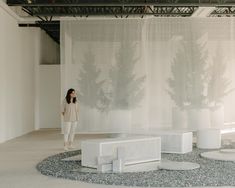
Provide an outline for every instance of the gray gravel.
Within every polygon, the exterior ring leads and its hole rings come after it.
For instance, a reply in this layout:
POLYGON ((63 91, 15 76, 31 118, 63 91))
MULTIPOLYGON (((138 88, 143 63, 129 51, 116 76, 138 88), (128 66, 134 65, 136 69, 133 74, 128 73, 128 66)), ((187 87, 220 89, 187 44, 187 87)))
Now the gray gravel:
MULTIPOLYGON (((214 160, 210 160, 205 158, 200 157, 200 153, 204 152, 209 150, 204 150, 198 149, 194 147, 193 152, 185 154, 162 154, 162 159, 174 161, 184 161, 196 163, 200 164, 200 168, 198 169, 186 171, 179 171, 159 170, 143 172, 110 173, 100 173, 96 171, 85 168, 81 166, 81 161, 67 161, 61 160, 66 158, 81 154, 81 150, 67 152, 58 154, 47 158, 38 164, 36 168, 44 175, 67 179, 82 181, 90 183, 113 185, 135 186, 152 187, 180 187, 203 186, 235 186, 235 162, 227 162, 214 160)), ((226 148, 235 148, 235 145, 229 145, 231 146, 226 146, 226 148)))

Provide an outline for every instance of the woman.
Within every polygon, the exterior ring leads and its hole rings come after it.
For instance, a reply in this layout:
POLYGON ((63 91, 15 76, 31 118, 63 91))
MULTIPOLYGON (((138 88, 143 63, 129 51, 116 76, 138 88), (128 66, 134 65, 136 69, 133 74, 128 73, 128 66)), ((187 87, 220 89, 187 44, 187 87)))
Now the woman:
POLYGON ((77 102, 75 90, 71 88, 67 92, 67 94, 63 102, 62 107, 62 113, 64 121, 63 125, 64 127, 64 150, 73 149, 73 143, 75 132, 79 118, 79 109, 78 102, 77 102))

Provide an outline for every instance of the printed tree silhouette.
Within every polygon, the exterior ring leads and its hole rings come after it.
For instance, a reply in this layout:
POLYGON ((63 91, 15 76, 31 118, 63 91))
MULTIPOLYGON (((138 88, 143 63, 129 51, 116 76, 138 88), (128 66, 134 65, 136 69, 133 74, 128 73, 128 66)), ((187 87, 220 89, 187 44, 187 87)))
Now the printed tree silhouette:
POLYGON ((213 59, 213 63, 209 66, 210 76, 208 84, 208 101, 210 105, 216 106, 222 103, 224 101, 222 101, 224 97, 234 90, 235 89, 228 89, 231 83, 225 76, 226 70, 226 63, 224 59, 222 54, 223 54, 221 47, 217 47, 216 53, 213 59))
POLYGON ((95 55, 92 53, 91 48, 88 48, 88 49, 84 55, 84 59, 81 65, 81 70, 79 74, 78 85, 79 91, 79 98, 82 104, 83 104, 91 108, 98 108, 97 105, 97 104, 100 99, 100 89, 102 88, 103 80, 99 81, 98 81, 101 71, 98 70, 96 65, 95 62, 95 55))
POLYGON ((187 78, 187 87, 188 99, 189 105, 193 108, 201 108, 205 106, 206 104, 206 99, 205 90, 207 82, 208 77, 207 66, 207 52, 205 44, 199 44, 195 41, 191 42, 185 42, 184 46, 185 44, 184 50, 185 48, 185 53, 187 56, 188 65, 187 78))
POLYGON ((168 93, 177 106, 182 110, 184 109, 186 104, 187 104, 188 100, 187 95, 188 97, 187 88, 187 82, 188 78, 187 76, 188 66, 188 62, 185 60, 186 56, 185 58, 184 48, 180 48, 177 52, 171 64, 171 69, 172 77, 168 79, 168 84, 169 88, 168 93))
POLYGON ((116 56, 116 64, 112 67, 110 72, 110 76, 112 87, 112 108, 115 109, 131 109, 136 108, 142 99, 144 95, 144 91, 143 86, 142 86, 145 80, 145 76, 140 77, 136 77, 134 73, 134 69, 138 59, 135 55, 136 43, 126 42, 122 42, 119 50, 116 56))
POLYGON ((107 79, 106 81, 104 81, 102 85, 103 85, 102 88, 99 89, 98 96, 99 100, 98 98, 97 108, 102 112, 106 112, 109 111, 111 107, 112 97, 112 92, 106 87, 104 86, 107 85, 111 85, 108 81, 107 79))

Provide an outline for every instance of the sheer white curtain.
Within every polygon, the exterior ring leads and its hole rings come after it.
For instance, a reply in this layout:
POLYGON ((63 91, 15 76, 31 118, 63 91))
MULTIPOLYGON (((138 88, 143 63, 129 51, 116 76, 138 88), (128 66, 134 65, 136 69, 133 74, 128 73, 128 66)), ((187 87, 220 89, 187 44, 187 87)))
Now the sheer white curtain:
MULTIPOLYGON (((110 132, 132 132, 140 130, 150 130, 156 128, 189 128, 197 129, 215 125, 213 113, 218 113, 217 109, 221 107, 219 113, 223 113, 222 121, 229 122, 235 121, 235 113, 233 109, 235 105, 235 92, 231 89, 235 88, 234 25, 235 20, 226 18, 148 18, 144 19, 106 19, 67 21, 61 21, 61 93, 63 98, 69 88, 77 89, 80 103, 80 114, 79 131, 110 132), (190 117, 190 111, 195 110, 203 113, 203 119, 209 121, 193 122, 197 116, 190 117)), ((223 126, 222 123, 216 126, 223 126)))

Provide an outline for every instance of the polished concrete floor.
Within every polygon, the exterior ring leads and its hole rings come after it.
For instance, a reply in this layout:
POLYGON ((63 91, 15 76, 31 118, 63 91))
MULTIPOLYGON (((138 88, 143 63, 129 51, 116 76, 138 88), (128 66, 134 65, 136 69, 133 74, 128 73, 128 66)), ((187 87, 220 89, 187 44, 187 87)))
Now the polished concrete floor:
MULTIPOLYGON (((63 151, 63 138, 59 131, 60 130, 39 130, 41 131, 36 131, 18 138, 11 140, 0 145, 0 188, 27 188, 31 187, 36 188, 47 188, 51 187, 62 188, 99 188, 122 187, 120 186, 107 186, 103 185, 91 184, 75 181, 54 178, 41 175, 36 169, 35 167, 38 162, 51 155, 56 154, 63 151)), ((76 135, 76 141, 75 146, 79 149, 81 140, 92 138, 106 137, 103 135, 76 135)), ((228 134, 224 134, 222 138, 229 139, 235 139, 235 133, 228 134)))

